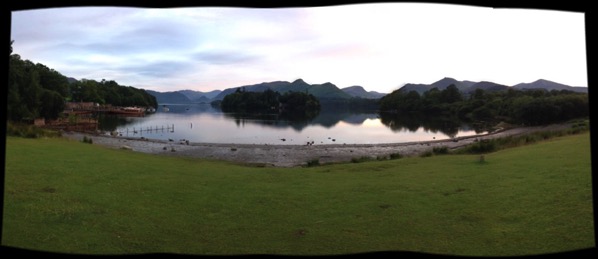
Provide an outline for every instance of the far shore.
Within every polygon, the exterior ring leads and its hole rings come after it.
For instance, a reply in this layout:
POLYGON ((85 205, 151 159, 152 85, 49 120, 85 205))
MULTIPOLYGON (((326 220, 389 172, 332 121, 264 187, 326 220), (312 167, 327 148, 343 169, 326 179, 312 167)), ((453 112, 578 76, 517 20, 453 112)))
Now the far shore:
POLYGON ((366 157, 370 158, 385 157, 397 153, 403 156, 413 156, 421 154, 437 147, 446 147, 452 150, 465 146, 484 139, 490 139, 541 131, 561 130, 569 128, 570 124, 552 124, 554 125, 531 127, 520 127, 498 130, 491 133, 445 140, 438 140, 403 143, 371 144, 341 144, 297 145, 242 144, 175 142, 142 138, 119 137, 104 135, 73 132, 64 132, 63 137, 79 141, 86 137, 91 138, 93 143, 111 148, 131 150, 144 153, 229 161, 237 163, 264 166, 289 167, 306 165, 308 161, 318 160, 319 164, 348 162, 356 158, 366 157))

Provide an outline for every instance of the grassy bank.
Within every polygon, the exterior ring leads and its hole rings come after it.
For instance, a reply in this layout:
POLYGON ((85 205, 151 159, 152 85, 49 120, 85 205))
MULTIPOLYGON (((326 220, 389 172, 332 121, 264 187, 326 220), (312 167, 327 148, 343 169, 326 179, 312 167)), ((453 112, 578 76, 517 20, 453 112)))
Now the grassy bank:
POLYGON ((479 155, 457 155, 403 158, 395 160, 352 163, 304 168, 260 168, 239 166, 228 163, 159 156, 110 149, 62 139, 41 139, 7 138, 4 213, 2 245, 31 249, 67 253, 102 254, 177 253, 190 254, 268 254, 313 255, 345 254, 375 251, 418 251, 437 254, 491 256, 541 254, 594 247, 590 148, 589 133, 550 139, 533 144, 486 154, 484 162, 479 162, 479 155))

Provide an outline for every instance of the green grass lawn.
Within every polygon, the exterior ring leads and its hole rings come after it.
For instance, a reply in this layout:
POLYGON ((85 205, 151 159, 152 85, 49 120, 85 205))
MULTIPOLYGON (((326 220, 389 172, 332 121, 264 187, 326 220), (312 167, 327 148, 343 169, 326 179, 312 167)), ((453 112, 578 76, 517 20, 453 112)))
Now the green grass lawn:
POLYGON ((171 253, 217 255, 253 254, 312 255, 348 254, 378 251, 415 251, 435 254, 477 256, 497 256, 543 254, 595 247, 593 221, 590 143, 589 133, 575 135, 555 138, 535 144, 486 154, 484 163, 478 162, 479 155, 449 155, 330 165, 306 168, 259 168, 212 161, 151 155, 107 148, 63 139, 37 139, 7 137, 2 245, 13 247, 62 253, 107 254, 171 253))

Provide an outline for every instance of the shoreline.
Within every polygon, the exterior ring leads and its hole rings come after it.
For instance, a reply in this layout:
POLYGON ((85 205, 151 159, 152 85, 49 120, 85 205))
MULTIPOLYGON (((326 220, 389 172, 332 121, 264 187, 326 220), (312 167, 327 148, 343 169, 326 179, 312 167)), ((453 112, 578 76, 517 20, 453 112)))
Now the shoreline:
POLYGON ((226 161, 248 165, 283 167, 293 167, 306 165, 308 161, 317 161, 321 164, 349 162, 353 159, 365 157, 375 159, 379 157, 386 157, 397 153, 403 156, 415 156, 431 150, 435 147, 446 147, 452 150, 471 144, 479 140, 497 138, 522 134, 539 131, 558 130, 570 128, 570 124, 553 124, 553 125, 529 127, 518 127, 499 130, 489 133, 471 136, 458 137, 454 139, 424 141, 397 143, 369 144, 332 144, 306 145, 248 144, 211 143, 181 142, 142 138, 122 137, 76 132, 63 132, 62 137, 79 141, 85 136, 92 139, 94 144, 117 149, 126 149, 143 153, 226 161))

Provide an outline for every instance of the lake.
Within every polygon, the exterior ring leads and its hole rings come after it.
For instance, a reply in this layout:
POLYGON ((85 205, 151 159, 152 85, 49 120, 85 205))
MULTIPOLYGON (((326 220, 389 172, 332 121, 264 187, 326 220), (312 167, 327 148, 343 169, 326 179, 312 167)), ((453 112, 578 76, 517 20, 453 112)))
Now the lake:
POLYGON ((117 132, 124 137, 134 137, 165 140, 171 139, 175 141, 186 140, 193 142, 216 143, 257 144, 278 144, 303 145, 309 142, 316 144, 363 144, 396 143, 436 140, 487 133, 475 130, 468 125, 458 122, 439 119, 419 121, 422 118, 413 118, 386 116, 373 112, 360 112, 323 108, 317 116, 311 120, 293 121, 281 119, 275 114, 254 116, 230 113, 226 113, 208 104, 160 104, 158 112, 141 117, 122 117, 103 115, 99 117, 99 129, 108 132, 117 132), (163 108, 168 107, 168 112, 163 108))

